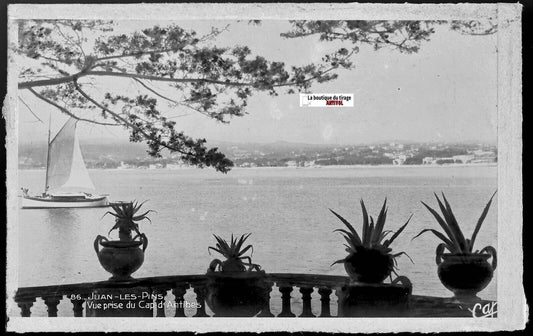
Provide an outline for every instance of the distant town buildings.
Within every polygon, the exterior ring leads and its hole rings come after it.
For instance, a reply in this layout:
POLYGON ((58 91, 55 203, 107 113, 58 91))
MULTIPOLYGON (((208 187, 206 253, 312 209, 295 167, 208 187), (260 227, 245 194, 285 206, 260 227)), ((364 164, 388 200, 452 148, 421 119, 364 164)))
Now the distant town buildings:
POLYGON ((394 159, 393 160, 393 164, 398 165, 402 165, 406 162, 407 158, 407 155, 403 154, 398 154, 400 155, 395 155, 394 159))
MULTIPOLYGON (((336 165, 434 165, 457 164, 492 164, 497 162, 497 149, 495 145, 475 144, 451 144, 401 143, 392 142, 383 144, 340 146, 290 144, 291 143, 273 144, 248 144, 224 146, 219 146, 220 151, 233 161, 236 167, 250 168, 259 167, 290 167, 294 168, 327 166, 336 165)), ((182 162, 177 154, 173 153, 165 155, 161 158, 154 158, 147 155, 144 147, 140 147, 136 150, 130 149, 126 150, 110 146, 103 148, 91 147, 89 151, 84 152, 84 157, 88 168, 115 169, 176 169, 191 168, 188 164, 182 162)), ((21 169, 28 168, 39 169, 45 167, 46 152, 30 148, 22 148, 19 152, 19 165, 21 169)))
POLYGON ((425 157, 422 162, 424 165, 429 164, 441 164, 445 163, 462 164, 474 164, 493 163, 497 162, 497 157, 495 152, 492 151, 475 150, 471 151, 468 151, 468 154, 462 155, 455 155, 451 157, 435 157, 437 156, 429 157, 425 157))

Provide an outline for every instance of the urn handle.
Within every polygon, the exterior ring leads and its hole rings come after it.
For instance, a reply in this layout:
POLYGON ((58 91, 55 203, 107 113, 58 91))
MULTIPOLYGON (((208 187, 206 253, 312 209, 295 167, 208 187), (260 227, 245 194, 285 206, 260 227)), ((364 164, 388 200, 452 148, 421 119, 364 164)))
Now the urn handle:
POLYGON ((492 266, 493 270, 495 270, 497 266, 497 253, 495 248, 491 246, 486 246, 488 247, 484 247, 480 252, 481 253, 487 253, 491 255, 492 259, 492 266))
POLYGON ((392 285, 400 283, 398 284, 400 284, 409 288, 409 294, 412 294, 412 282, 405 276, 398 276, 397 278, 392 281, 391 282, 392 285))
POLYGON ((142 247, 142 248, 143 253, 146 249, 148 245, 148 240, 145 234, 143 232, 140 236, 141 240, 143 244, 142 247))
POLYGON ((443 260, 442 261, 442 256, 444 252, 445 246, 445 245, 446 244, 442 243, 438 245, 436 249, 436 264, 439 265, 441 264, 443 260))
POLYGON ((94 248, 97 254, 99 253, 99 245, 101 241, 107 241, 109 240, 105 237, 101 235, 98 235, 95 240, 94 243, 94 248))

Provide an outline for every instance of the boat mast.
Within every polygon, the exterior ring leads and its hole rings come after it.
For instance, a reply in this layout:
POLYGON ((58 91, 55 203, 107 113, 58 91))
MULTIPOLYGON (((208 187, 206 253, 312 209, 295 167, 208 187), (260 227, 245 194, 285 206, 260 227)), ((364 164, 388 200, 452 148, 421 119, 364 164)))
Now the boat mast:
POLYGON ((44 194, 47 194, 48 190, 48 173, 50 161, 50 147, 51 127, 51 112, 49 115, 49 127, 48 132, 47 149, 46 174, 45 183, 44 194))

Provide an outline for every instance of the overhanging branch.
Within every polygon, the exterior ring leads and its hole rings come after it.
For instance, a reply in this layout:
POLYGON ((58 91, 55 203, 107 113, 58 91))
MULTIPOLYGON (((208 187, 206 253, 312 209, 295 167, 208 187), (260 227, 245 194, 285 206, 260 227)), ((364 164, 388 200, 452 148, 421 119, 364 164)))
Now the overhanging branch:
POLYGON ((93 104, 99 108, 107 112, 112 115, 117 119, 121 121, 124 125, 133 129, 137 131, 143 135, 147 140, 157 141, 160 145, 172 151, 178 152, 185 155, 192 155, 192 153, 187 152, 177 148, 172 147, 155 139, 143 130, 134 124, 130 122, 126 119, 122 117, 117 113, 113 111, 99 103, 91 97, 84 91, 81 88, 75 80, 74 84, 76 89, 79 93, 93 104))
POLYGON ((225 81, 213 80, 201 78, 171 78, 140 74, 130 73, 123 73, 108 71, 89 71, 85 73, 85 75, 102 76, 110 76, 130 78, 144 79, 148 80, 178 83, 204 83, 217 84, 229 86, 252 86, 255 84, 251 82, 237 82, 225 81))
MULTIPOLYGON (((136 79, 144 79, 154 81, 177 83, 205 83, 229 86, 254 86, 258 83, 250 82, 238 82, 215 80, 200 78, 171 78, 148 75, 123 72, 105 71, 87 71, 84 69, 83 71, 69 76, 44 80, 30 81, 22 82, 18 84, 18 89, 24 89, 41 86, 51 86, 75 81, 80 78, 86 76, 105 76, 120 77, 136 79)), ((310 77, 299 82, 292 81, 284 83, 274 84, 271 87, 278 87, 289 86, 307 82, 318 78, 324 74, 338 67, 333 66, 317 75, 310 77)))
POLYGON ((79 117, 74 114, 63 107, 43 96, 30 87, 30 88, 27 89, 35 95, 35 96, 58 109, 62 112, 77 120, 106 126, 118 126, 118 124, 114 124, 96 121, 97 120, 92 120, 79 117))
POLYGON ((138 78, 134 78, 135 81, 151 92, 159 97, 171 102, 175 104, 178 104, 178 102, 161 94, 144 83, 139 79, 138 78))

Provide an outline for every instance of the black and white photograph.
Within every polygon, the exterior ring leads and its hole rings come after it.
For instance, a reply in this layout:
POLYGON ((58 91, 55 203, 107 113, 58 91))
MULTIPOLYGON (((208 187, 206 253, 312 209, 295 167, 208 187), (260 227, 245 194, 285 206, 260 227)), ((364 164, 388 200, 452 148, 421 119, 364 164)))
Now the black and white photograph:
POLYGON ((10 5, 8 9, 8 97, 4 104, 7 138, 7 329, 14 331, 338 331, 346 332, 500 330, 522 329, 527 318, 522 283, 521 218, 521 8, 520 4, 429 5, 287 4, 250 4, 10 5))

